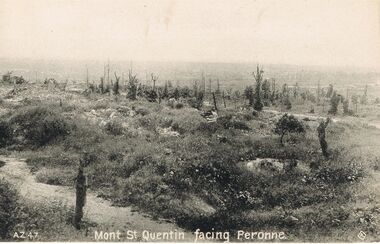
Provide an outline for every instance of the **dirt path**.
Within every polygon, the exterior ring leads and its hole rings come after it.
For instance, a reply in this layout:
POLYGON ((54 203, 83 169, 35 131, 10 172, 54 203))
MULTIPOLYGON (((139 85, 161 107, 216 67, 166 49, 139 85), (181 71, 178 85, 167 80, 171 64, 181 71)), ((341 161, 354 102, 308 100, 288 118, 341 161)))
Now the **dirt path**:
MULTIPOLYGON (((185 232, 185 241, 189 242, 194 240, 192 233, 184 230, 172 223, 161 221, 155 221, 150 218, 132 210, 131 207, 117 207, 111 206, 111 203, 98 197, 92 193, 88 193, 86 201, 84 218, 89 220, 98 224, 104 224, 108 226, 113 226, 117 229, 121 230, 125 227, 130 230, 135 230, 139 232, 146 230, 153 232, 159 232, 178 231, 185 232)), ((27 201, 35 202, 43 204, 48 204, 54 201, 58 201, 65 203, 69 206, 74 206, 75 198, 74 190, 68 187, 49 185, 36 182, 34 175, 32 175, 25 161, 25 160, 0 156, 0 160, 7 162, 4 166, 0 168, 0 178, 3 178, 14 186, 19 192, 22 197, 27 201)))

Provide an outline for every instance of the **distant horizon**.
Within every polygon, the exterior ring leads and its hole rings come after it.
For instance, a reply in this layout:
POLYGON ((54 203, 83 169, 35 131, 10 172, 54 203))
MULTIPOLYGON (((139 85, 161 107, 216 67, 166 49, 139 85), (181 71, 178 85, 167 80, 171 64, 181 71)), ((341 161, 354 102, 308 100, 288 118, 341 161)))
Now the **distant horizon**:
MULTIPOLYGON (((380 74, 379 70, 371 69, 360 67, 356 68, 350 67, 314 66, 287 64, 274 64, 251 62, 230 63, 214 62, 158 61, 136 61, 132 62, 133 73, 136 74, 138 79, 143 82, 149 81, 151 72, 159 76, 158 84, 168 80, 178 82, 182 85, 191 84, 196 81, 200 81, 204 77, 207 81, 212 80, 220 80, 221 84, 228 84, 234 86, 243 87, 250 84, 253 79, 252 74, 258 63, 264 70, 264 78, 269 79, 274 79, 280 84, 297 84, 309 86, 316 85, 319 81, 322 86, 330 84, 342 85, 346 86, 350 84, 375 84, 380 85, 380 74)), ((108 60, 85 59, 73 61, 69 59, 22 59, 16 58, 10 59, 4 58, 0 58, 0 75, 12 70, 14 75, 22 76, 28 80, 38 81, 47 78, 53 78, 59 81, 71 80, 74 81, 86 80, 87 69, 89 79, 94 82, 99 82, 100 78, 104 76, 104 69, 108 62, 108 60)), ((113 78, 115 73, 120 76, 126 77, 131 66, 130 60, 124 60, 118 61, 110 59, 110 73, 113 78)))
POLYGON ((196 60, 150 60, 128 59, 119 58, 113 59, 84 58, 81 59, 60 57, 50 58, 35 58, 27 57, 29 58, 15 57, 0 57, 0 61, 23 62, 29 61, 34 62, 66 62, 89 63, 100 63, 107 64, 109 60, 111 66, 113 62, 114 63, 140 63, 138 64, 147 63, 158 63, 163 64, 167 63, 174 64, 229 64, 254 65, 252 66, 256 67, 256 65, 263 66, 288 66, 295 67, 312 68, 331 69, 335 70, 346 69, 356 69, 367 70, 371 72, 380 72, 380 65, 378 66, 342 65, 333 65, 311 64, 298 64, 294 63, 274 62, 245 61, 217 61, 209 60, 211 61, 203 60, 198 61, 196 60))
POLYGON ((343 67, 361 67, 380 70, 380 0, 254 0, 106 0, 62 0, 58 1, 42 0, 0 0, 0 57, 9 58, 51 60, 104 60, 146 62, 240 63, 286 64, 301 66, 343 67))

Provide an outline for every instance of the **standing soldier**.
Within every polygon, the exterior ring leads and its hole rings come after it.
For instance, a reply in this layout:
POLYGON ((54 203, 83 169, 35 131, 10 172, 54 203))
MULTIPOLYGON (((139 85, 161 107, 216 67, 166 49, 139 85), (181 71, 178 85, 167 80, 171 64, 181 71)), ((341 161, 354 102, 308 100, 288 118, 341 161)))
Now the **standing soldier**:
POLYGON ((318 136, 320 144, 322 151, 324 157, 327 158, 329 157, 328 149, 328 145, 326 139, 325 140, 326 129, 330 121, 330 118, 327 118, 326 121, 321 121, 317 129, 318 133, 318 136))

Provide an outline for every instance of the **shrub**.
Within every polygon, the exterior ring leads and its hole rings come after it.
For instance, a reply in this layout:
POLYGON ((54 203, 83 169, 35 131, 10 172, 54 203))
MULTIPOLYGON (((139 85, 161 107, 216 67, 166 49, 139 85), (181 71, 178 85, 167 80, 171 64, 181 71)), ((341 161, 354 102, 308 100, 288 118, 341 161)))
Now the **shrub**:
POLYGON ((172 128, 176 131, 182 134, 184 133, 193 132, 204 120, 199 114, 199 113, 193 110, 187 109, 183 109, 185 110, 176 110, 172 111, 173 113, 171 117, 172 119, 172 128))
POLYGON ((197 99, 199 98, 191 97, 193 98, 189 98, 187 101, 190 107, 194 108, 199 109, 201 108, 203 104, 203 100, 197 99))
POLYGON ((173 109, 173 108, 180 109, 184 107, 184 104, 180 102, 177 102, 174 98, 170 98, 167 103, 167 107, 168 106, 173 109))
POLYGON ((175 104, 175 108, 178 109, 180 109, 184 107, 184 104, 180 102, 179 102, 175 104))
POLYGON ((50 147, 45 151, 43 151, 30 155, 26 161, 27 165, 31 167, 31 171, 34 172, 46 167, 51 168, 60 168, 58 169, 67 168, 71 168, 75 165, 76 165, 78 161, 78 158, 76 154, 61 151, 64 149, 60 148, 56 148, 50 147))
POLYGON ((143 107, 137 107, 139 108, 135 108, 137 109, 135 110, 137 114, 144 116, 149 114, 150 112, 149 110, 143 107))
POLYGON ((103 130, 99 129, 99 127, 92 124, 87 121, 80 118, 75 118, 75 123, 71 132, 68 136, 65 137, 63 145, 65 151, 73 149, 78 152, 82 152, 84 150, 89 150, 93 148, 98 144, 104 140, 107 136, 103 130))
POLYGON ((201 122, 197 128, 196 130, 202 133, 213 134, 220 128, 220 125, 216 123, 201 122))
POLYGON ((0 180, 0 237, 1 239, 5 239, 9 237, 8 235, 9 233, 17 223, 17 218, 15 217, 15 213, 18 206, 17 205, 17 193, 10 186, 10 185, 3 180, 0 180))
POLYGON ((244 120, 248 121, 252 120, 256 117, 258 116, 257 111, 252 110, 254 111, 253 112, 249 111, 244 111, 236 114, 236 117, 242 120, 244 120))
POLYGON ((0 147, 4 146, 9 143, 12 137, 12 132, 10 126, 4 121, 0 121, 0 147))
POLYGON ((148 115, 143 117, 140 117, 137 119, 138 125, 144 128, 152 131, 156 131, 157 128, 160 127, 166 128, 171 126, 170 125, 172 124, 172 120, 171 118, 159 113, 152 113, 148 115))
POLYGON ((139 149, 131 154, 122 162, 121 167, 119 171, 120 176, 127 178, 133 173, 147 165, 150 167, 154 167, 157 163, 158 159, 156 156, 155 148, 149 147, 145 148, 143 148, 139 149))
POLYGON ((122 135, 124 130, 123 126, 122 126, 121 122, 117 121, 109 121, 105 126, 105 128, 106 132, 110 134, 115 136, 122 135))
POLYGON ((354 163, 350 163, 343 165, 336 165, 336 163, 335 163, 330 162, 325 164, 321 167, 314 173, 314 177, 317 179, 328 183, 334 185, 344 184, 344 183, 356 181, 360 179, 364 176, 364 172, 363 170, 358 164, 354 163))
POLYGON ((9 124, 10 124, 14 127, 16 131, 14 136, 20 136, 25 138, 27 142, 38 146, 42 146, 57 138, 68 135, 70 131, 70 127, 67 121, 58 113, 49 108, 50 107, 34 106, 32 107, 28 107, 19 111, 9 120, 9 124))
POLYGON ((293 107, 292 106, 289 96, 286 96, 285 99, 284 104, 287 110, 289 110, 293 107))
POLYGON ((217 123, 221 125, 226 129, 235 129, 246 130, 250 130, 249 126, 244 122, 234 117, 230 114, 228 115, 217 118, 217 123))
POLYGON ((147 90, 145 93, 146 99, 150 102, 156 102, 156 101, 158 97, 158 95, 156 91, 154 90, 147 90))
POLYGON ((247 100, 249 101, 249 105, 252 106, 254 102, 254 91, 252 86, 247 86, 244 91, 244 95, 247 100))
POLYGON ((328 112, 329 114, 336 115, 338 111, 338 106, 341 100, 341 96, 337 94, 336 93, 334 90, 332 97, 330 99, 330 108, 328 112))
POLYGON ((113 92, 114 95, 118 95, 120 94, 119 90, 120 88, 119 81, 120 77, 116 77, 116 79, 115 83, 114 83, 112 88, 113 92))
POLYGON ((290 133, 304 133, 305 131, 303 124, 292 115, 284 114, 279 120, 276 124, 276 126, 274 131, 275 133, 280 135, 281 136, 280 139, 281 144, 283 144, 283 138, 285 134, 290 133))
POLYGON ((138 78, 137 80, 136 75, 133 75, 130 71, 129 74, 129 78, 127 88, 128 92, 126 97, 132 100, 136 100, 137 98, 138 82, 138 78))

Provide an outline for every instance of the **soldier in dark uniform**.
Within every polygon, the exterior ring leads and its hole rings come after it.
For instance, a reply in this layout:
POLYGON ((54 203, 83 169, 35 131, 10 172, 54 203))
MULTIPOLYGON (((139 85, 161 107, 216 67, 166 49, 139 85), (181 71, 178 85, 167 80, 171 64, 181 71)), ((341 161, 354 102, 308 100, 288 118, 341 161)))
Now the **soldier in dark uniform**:
POLYGON ((320 123, 317 129, 318 133, 318 136, 322 151, 323 155, 327 158, 329 157, 327 141, 326 142, 325 135, 326 131, 325 131, 330 121, 330 118, 326 118, 328 119, 325 121, 320 122, 320 123))

